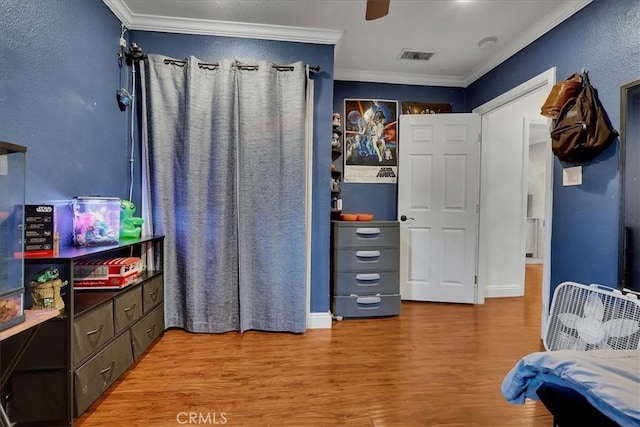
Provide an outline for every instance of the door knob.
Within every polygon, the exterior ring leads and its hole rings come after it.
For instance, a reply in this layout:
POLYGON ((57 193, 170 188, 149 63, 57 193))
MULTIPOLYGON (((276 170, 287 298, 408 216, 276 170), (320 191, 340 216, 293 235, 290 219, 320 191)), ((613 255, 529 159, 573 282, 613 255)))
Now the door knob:
POLYGON ((402 215, 400 218, 400 220, 404 222, 405 221, 408 219, 410 220, 414 220, 414 218, 408 217, 406 215, 402 215))

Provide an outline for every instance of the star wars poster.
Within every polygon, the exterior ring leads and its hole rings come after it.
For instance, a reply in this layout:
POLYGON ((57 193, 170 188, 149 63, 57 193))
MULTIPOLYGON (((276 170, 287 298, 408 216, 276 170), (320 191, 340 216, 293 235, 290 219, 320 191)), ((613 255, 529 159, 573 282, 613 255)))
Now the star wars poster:
POLYGON ((351 183, 396 183, 398 162, 397 153, 398 148, 397 133, 397 101, 379 100, 367 100, 345 99, 344 122, 344 181, 351 183))

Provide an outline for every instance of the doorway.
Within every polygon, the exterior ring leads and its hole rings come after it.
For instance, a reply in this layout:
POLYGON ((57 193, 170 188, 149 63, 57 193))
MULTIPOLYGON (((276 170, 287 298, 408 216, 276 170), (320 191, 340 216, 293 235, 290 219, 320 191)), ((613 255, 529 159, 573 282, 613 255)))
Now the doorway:
POLYGON ((544 227, 546 226, 545 215, 546 189, 545 185, 547 172, 546 155, 551 148, 550 143, 549 128, 546 121, 537 121, 529 119, 524 119, 524 133, 525 149, 523 153, 527 156, 524 162, 526 170, 526 186, 525 190, 527 195, 526 206, 526 235, 525 256, 527 264, 542 264, 544 255, 544 227))
MULTIPOLYGON (((529 141, 524 135, 532 130, 525 123, 540 123, 548 129, 540 113, 540 108, 556 80, 556 69, 552 68, 475 109, 482 117, 482 136, 479 258, 478 263, 479 301, 483 301, 485 297, 508 297, 524 295, 527 236, 527 168, 529 141)), ((550 297, 550 254, 552 199, 553 158, 550 148, 545 155, 544 227, 540 227, 539 236, 541 241, 538 246, 542 265, 542 325, 546 322, 550 297)))

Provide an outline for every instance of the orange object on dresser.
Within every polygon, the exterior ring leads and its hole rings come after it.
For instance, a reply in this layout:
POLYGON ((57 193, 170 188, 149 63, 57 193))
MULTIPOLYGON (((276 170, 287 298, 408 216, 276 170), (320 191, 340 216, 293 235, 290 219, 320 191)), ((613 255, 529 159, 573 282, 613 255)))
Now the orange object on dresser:
POLYGON ((355 214, 344 213, 340 214, 340 219, 344 221, 355 221, 358 219, 358 215, 356 214, 355 214))

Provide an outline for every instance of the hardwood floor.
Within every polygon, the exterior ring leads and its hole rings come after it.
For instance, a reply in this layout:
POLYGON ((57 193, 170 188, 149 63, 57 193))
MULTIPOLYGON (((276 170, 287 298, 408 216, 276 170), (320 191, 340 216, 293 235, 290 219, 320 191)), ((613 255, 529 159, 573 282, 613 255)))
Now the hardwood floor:
POLYGON ((499 391, 502 379, 523 355, 543 349, 540 337, 540 266, 531 264, 527 266, 526 296, 522 298, 488 299, 483 306, 404 302, 399 317, 335 322, 331 330, 310 330, 301 335, 257 332, 214 335, 186 333, 180 330, 170 330, 138 361, 136 365, 77 421, 76 426, 177 426, 181 425, 284 426, 552 426, 552 417, 539 401, 515 406, 506 402, 499 391))

